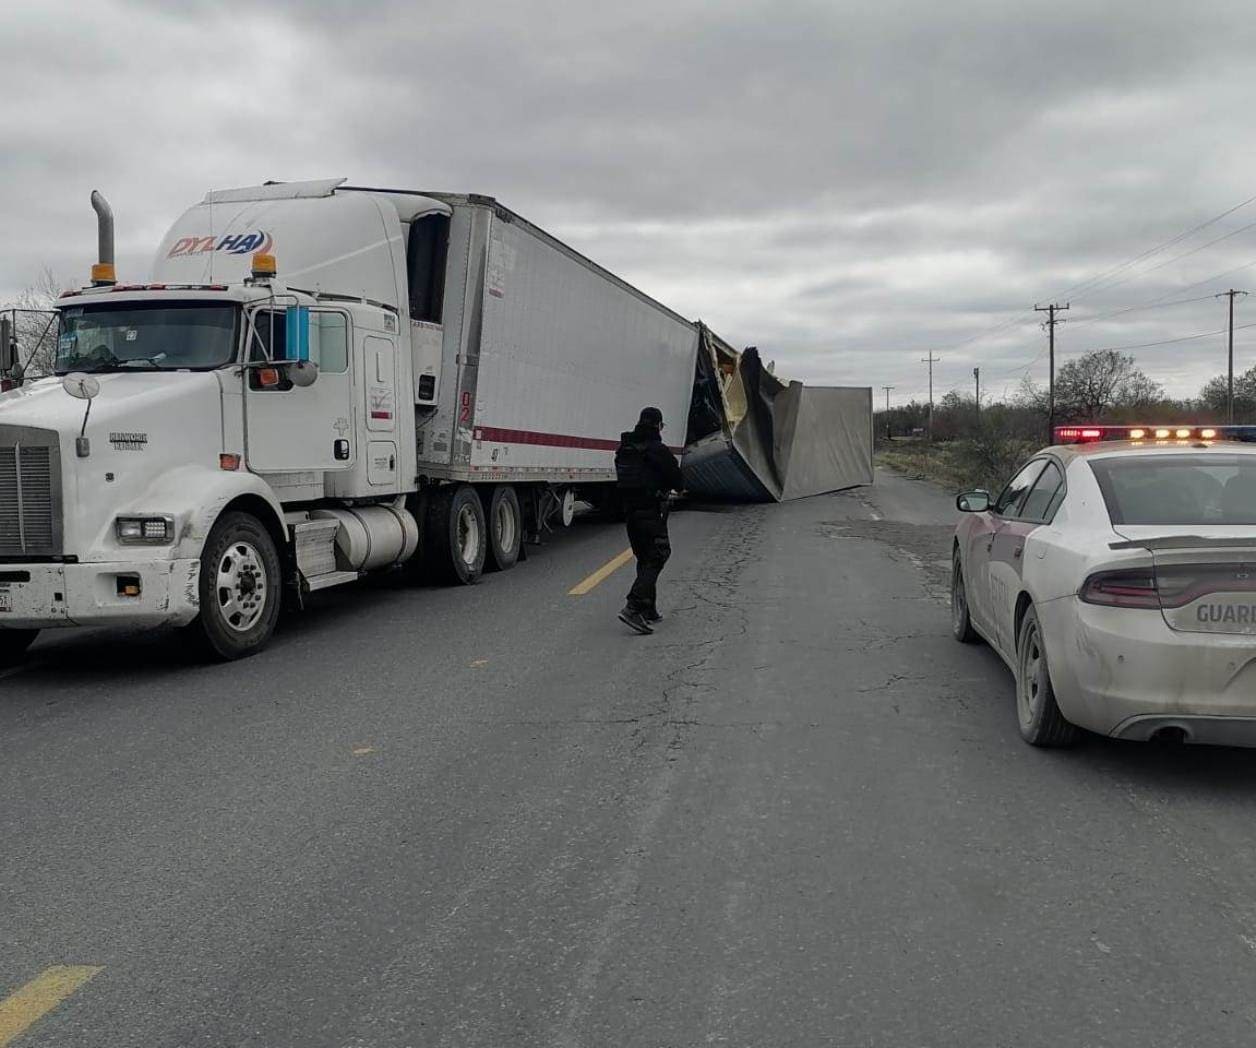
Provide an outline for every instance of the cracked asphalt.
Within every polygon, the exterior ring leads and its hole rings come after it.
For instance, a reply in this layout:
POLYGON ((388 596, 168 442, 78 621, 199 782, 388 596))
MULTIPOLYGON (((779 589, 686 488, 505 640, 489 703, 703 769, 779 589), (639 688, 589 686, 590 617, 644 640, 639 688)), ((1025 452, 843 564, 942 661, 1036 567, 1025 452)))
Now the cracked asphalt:
POLYGON ((779 506, 697 507, 673 515, 674 558, 660 584, 665 621, 653 637, 632 636, 616 622, 629 568, 578 599, 567 591, 627 545, 618 528, 584 522, 535 551, 515 570, 460 591, 417 587, 396 578, 326 593, 258 658, 230 666, 190 666, 171 635, 92 632, 41 637, 26 668, 0 678, 0 1000, 53 964, 103 968, 21 1037, 20 1046, 394 1048, 398 1046, 936 1046, 1239 1045, 1253 1041, 1256 950, 1256 766, 1249 751, 1158 749, 1093 739, 1070 753, 1036 752, 1018 741, 1008 672, 991 652, 951 641, 945 599, 952 502, 930 486, 879 473, 876 487, 779 506))

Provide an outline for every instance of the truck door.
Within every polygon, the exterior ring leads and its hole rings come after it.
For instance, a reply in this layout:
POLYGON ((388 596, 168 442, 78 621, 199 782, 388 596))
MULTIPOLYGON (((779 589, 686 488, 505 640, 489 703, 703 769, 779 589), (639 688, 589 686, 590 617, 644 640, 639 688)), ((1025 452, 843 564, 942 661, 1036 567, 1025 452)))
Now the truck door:
POLYGON ((397 417, 396 346, 394 338, 372 334, 365 338, 362 357, 364 374, 362 386, 365 394, 365 410, 367 437, 367 477, 369 485, 384 488, 395 487, 398 475, 397 417))
MULTIPOLYGON (((320 366, 317 379, 312 386, 298 387, 284 380, 277 386, 264 386, 257 371, 250 372, 245 405, 248 467, 257 472, 289 472, 339 470, 350 467, 357 456, 353 430, 353 378, 349 364, 349 323, 347 314, 336 310, 310 309, 308 358, 320 366)), ((287 331, 289 312, 279 309, 255 312, 248 359, 253 362, 288 359, 293 347, 287 331)))

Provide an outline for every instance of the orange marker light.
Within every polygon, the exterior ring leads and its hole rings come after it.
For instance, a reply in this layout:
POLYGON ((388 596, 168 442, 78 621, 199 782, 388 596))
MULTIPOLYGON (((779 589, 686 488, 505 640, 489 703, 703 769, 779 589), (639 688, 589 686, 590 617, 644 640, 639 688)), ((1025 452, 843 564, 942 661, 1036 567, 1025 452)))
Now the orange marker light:
POLYGON ((1191 430, 1188 428, 1178 428, 1175 435, 1180 439, 1189 438, 1191 434, 1191 430))
POLYGON ((224 453, 219 456, 220 469, 227 471, 235 471, 239 469, 241 464, 241 456, 237 454, 224 453))
POLYGON ((1129 435, 1132 440, 1140 440, 1144 438, 1146 434, 1144 429, 1136 428, 1131 430, 1129 435))
POLYGON ((1204 439, 1214 439, 1217 434, 1215 429, 1210 428, 1206 428, 1200 430, 1200 436, 1204 439))
POLYGON ((1171 435, 1171 431, 1167 428, 1159 428, 1155 430, 1155 435, 1157 439, 1163 439, 1167 438, 1171 435))
POLYGON ((277 273, 277 264, 275 255, 260 252, 253 255, 251 271, 254 278, 271 277, 277 273))

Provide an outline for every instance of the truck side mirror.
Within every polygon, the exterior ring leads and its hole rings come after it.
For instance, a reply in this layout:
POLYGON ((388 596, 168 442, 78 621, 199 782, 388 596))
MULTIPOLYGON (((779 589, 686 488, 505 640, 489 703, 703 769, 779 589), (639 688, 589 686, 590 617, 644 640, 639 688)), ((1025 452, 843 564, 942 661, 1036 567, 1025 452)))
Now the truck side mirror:
POLYGON ((294 387, 308 387, 313 385, 318 377, 319 369, 317 364, 307 359, 299 359, 285 365, 284 371, 294 387))
POLYGON ((13 371, 17 363, 16 345, 13 336, 13 324, 9 317, 1 317, 0 322, 0 375, 8 375, 13 371))

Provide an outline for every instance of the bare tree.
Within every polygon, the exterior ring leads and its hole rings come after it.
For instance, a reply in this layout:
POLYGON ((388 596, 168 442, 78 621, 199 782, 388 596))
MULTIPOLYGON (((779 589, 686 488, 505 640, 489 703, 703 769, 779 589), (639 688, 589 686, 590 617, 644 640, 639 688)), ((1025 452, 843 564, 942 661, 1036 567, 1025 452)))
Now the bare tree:
POLYGON ((54 367, 57 331, 52 310, 63 286, 50 268, 44 265, 33 283, 13 298, 0 305, 0 311, 12 311, 19 350, 19 359, 27 377, 35 377, 51 373, 54 367))
MULTIPOLYGON (((1249 420, 1256 418, 1256 365, 1241 374, 1236 374, 1234 378, 1234 405, 1236 419, 1249 420)), ((1202 405, 1213 418, 1223 419, 1227 416, 1228 396, 1228 386, 1227 375, 1221 374, 1208 381, 1201 389, 1199 399, 1202 405)))
MULTIPOLYGON (((1163 396, 1162 387, 1137 367, 1134 356, 1113 350, 1095 350, 1067 363, 1057 371, 1055 383, 1055 407, 1057 420, 1066 422, 1079 420, 1098 421, 1115 408, 1139 408, 1157 403, 1163 396)), ((1046 412, 1046 390, 1025 379, 1018 398, 1023 405, 1046 412)))

